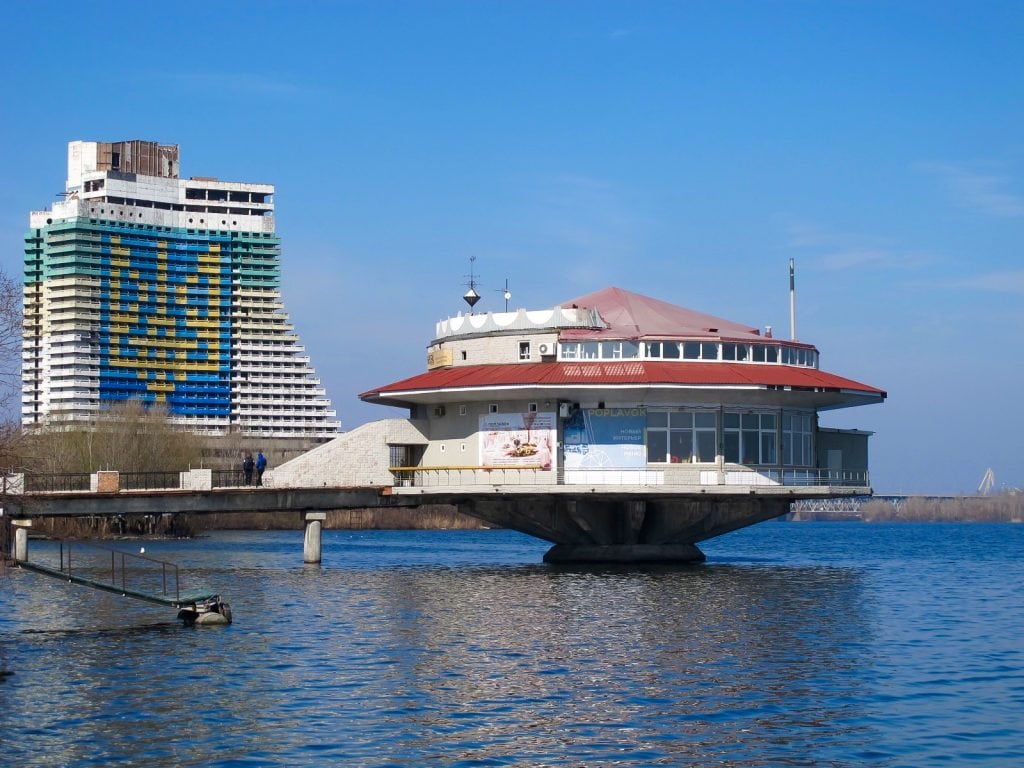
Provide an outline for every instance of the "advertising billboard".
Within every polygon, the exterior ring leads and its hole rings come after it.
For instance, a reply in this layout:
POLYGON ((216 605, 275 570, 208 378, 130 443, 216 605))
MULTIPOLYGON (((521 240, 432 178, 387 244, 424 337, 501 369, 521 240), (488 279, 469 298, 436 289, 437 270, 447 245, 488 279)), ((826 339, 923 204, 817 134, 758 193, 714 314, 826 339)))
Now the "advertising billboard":
POLYGON ((493 413, 480 416, 480 466, 535 466, 545 469, 552 469, 556 462, 556 413, 531 412, 527 413, 493 413))
POLYGON ((646 414, 644 408, 611 408, 607 409, 583 409, 576 411, 564 428, 564 460, 566 470, 592 468, 625 469, 642 468, 646 466, 644 439, 646 424, 646 414))

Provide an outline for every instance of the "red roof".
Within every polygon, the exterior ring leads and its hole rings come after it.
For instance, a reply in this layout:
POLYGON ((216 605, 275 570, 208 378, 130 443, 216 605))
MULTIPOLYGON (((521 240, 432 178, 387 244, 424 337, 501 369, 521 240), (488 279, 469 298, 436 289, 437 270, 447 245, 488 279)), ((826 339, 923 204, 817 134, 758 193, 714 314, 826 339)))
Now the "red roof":
POLYGON ((717 362, 607 361, 529 363, 494 365, 474 365, 435 369, 361 394, 362 399, 374 402, 400 402, 403 394, 454 389, 532 386, 536 387, 578 385, 592 386, 655 385, 743 387, 784 387, 849 392, 882 398, 887 395, 884 391, 846 378, 814 369, 781 365, 717 362))
POLYGON ((615 287, 610 287, 563 303, 562 307, 579 307, 596 309, 610 327, 604 331, 581 330, 565 330, 560 336, 564 339, 591 338, 597 336, 629 339, 652 338, 679 338, 710 337, 743 340, 762 339, 757 328, 691 310, 615 287))
MULTIPOLYGON (((364 393, 359 397, 370 402, 405 404, 427 400, 432 393, 499 388, 646 387, 687 387, 776 389, 824 393, 829 407, 841 407, 859 400, 868 402, 886 398, 883 390, 813 368, 763 363, 638 360, 607 361, 589 360, 456 366, 432 370, 364 393)), ((622 339, 696 338, 709 337, 743 341, 764 340, 757 329, 612 287, 567 301, 561 306, 596 309, 609 327, 602 329, 563 329, 559 339, 613 338, 622 339)), ((779 340, 807 348, 813 345, 779 340)))

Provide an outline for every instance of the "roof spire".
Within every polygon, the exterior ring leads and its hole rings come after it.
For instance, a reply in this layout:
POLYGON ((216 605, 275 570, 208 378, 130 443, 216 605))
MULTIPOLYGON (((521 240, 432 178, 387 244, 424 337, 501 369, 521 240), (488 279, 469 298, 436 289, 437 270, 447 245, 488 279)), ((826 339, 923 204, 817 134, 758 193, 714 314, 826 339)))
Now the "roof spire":
POLYGON ((474 264, 476 257, 470 255, 470 266, 471 270, 469 276, 469 281, 467 284, 469 290, 463 295, 463 299, 467 302, 471 310, 481 298, 476 289, 476 283, 474 273, 474 264))

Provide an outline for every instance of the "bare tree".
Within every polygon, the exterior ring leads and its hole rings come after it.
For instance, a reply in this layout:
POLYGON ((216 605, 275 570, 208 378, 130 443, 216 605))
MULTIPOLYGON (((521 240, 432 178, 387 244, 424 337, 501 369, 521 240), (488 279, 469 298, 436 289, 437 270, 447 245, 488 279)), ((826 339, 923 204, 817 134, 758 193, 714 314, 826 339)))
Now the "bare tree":
MULTIPOLYGON (((21 431, 17 412, 12 419, 10 412, 11 401, 20 398, 21 353, 22 343, 22 285, 0 270, 0 415, 0 460, 0 468, 13 466, 20 445, 21 431)), ((4 516, 0 521, 0 565, 9 557, 12 535, 9 516, 4 516)), ((0 668, 0 681, 4 671, 0 668)))
POLYGON ((161 406, 147 406, 136 400, 112 406, 87 425, 55 425, 35 431, 24 440, 20 450, 21 466, 33 466, 38 473, 79 473, 108 469, 126 472, 181 471, 201 464, 203 438, 172 423, 165 408, 161 406))
POLYGON ((22 299, 23 293, 21 284, 0 270, 0 408, 7 409, 15 395, 20 395, 20 384, 22 337, 22 299))

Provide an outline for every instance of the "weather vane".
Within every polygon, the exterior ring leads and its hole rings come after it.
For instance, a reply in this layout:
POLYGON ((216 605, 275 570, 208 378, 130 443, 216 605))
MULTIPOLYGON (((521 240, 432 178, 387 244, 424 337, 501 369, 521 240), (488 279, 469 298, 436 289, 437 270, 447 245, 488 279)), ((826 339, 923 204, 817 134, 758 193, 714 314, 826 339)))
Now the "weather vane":
POLYGON ((471 270, 469 275, 468 290, 463 297, 469 306, 471 310, 480 299, 481 298, 476 289, 476 282, 474 274, 474 264, 476 257, 474 256, 470 256, 470 264, 471 270))

